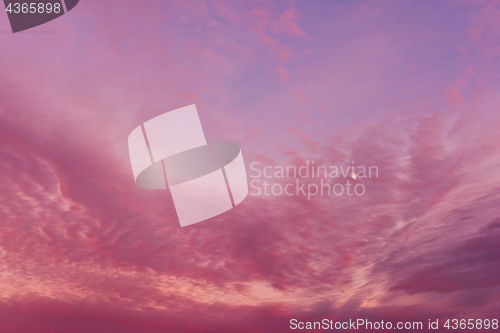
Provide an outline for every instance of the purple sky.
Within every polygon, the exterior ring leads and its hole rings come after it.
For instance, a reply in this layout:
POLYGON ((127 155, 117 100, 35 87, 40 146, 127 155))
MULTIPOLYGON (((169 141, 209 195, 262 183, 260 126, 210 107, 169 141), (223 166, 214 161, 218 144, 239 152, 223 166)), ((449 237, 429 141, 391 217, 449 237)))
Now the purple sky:
POLYGON ((290 332, 290 318, 306 321, 366 318, 375 321, 423 321, 452 318, 500 319, 500 1, 159 1, 110 1, 82 0, 70 13, 34 29, 12 35, 6 13, 0 16, 0 332, 290 332), (380 177, 356 181, 367 186, 362 197, 250 196, 232 211, 198 224, 181 229, 169 191, 148 191, 135 186, 128 155, 127 137, 136 126, 160 114, 194 103, 197 107, 207 140, 236 142, 242 149, 247 167, 254 161, 267 165, 303 165, 308 159, 322 165, 378 165, 380 177))

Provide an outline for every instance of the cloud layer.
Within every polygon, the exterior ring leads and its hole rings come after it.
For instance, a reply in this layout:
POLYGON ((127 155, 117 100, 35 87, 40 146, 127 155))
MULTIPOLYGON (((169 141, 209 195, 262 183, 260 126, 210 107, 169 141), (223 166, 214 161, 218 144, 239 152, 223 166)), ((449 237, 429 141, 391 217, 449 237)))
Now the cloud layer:
MULTIPOLYGON (((493 319, 499 311, 500 231, 500 188, 499 79, 500 1, 423 2, 415 3, 369 1, 354 3, 322 2, 138 2, 123 0, 118 8, 110 3, 83 0, 75 10, 57 20, 21 34, 0 34, 0 89, 0 332, 287 332, 292 318, 302 321, 365 319, 376 321, 423 321, 453 318, 493 319), (128 157, 127 136, 135 126, 159 114, 196 102, 208 141, 234 141, 241 146, 248 167, 254 161, 264 166, 288 165, 301 166, 312 160, 318 165, 373 165, 379 168, 379 178, 350 180, 367 188, 364 196, 250 196, 234 210, 201 223, 180 229, 169 191, 145 191, 134 184, 128 157)), ((9 30, 6 16, 0 19, 0 30, 9 30)))

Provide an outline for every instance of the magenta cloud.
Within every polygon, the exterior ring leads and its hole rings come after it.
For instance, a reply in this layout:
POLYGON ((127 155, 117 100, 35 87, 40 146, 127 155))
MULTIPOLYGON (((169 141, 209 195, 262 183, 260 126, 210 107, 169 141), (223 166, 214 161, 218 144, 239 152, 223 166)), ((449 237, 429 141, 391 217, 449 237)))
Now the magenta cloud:
MULTIPOLYGON (((403 321, 455 318, 492 318, 499 313, 500 219, 499 71, 500 1, 423 2, 260 2, 122 1, 119 6, 105 2, 82 0, 71 13, 28 32, 0 35, 0 268, 0 332, 289 332, 291 318, 303 321, 356 319, 403 321), (141 189, 135 184, 128 154, 127 137, 134 128, 159 114, 196 103, 207 141, 236 142, 243 150, 249 176, 252 161, 264 166, 289 165, 298 167, 313 159, 317 165, 377 165, 380 177, 354 180, 367 186, 363 197, 248 196, 238 207, 201 223, 181 228, 170 192, 141 189)), ((10 30, 6 15, 0 21, 0 30, 10 30)))

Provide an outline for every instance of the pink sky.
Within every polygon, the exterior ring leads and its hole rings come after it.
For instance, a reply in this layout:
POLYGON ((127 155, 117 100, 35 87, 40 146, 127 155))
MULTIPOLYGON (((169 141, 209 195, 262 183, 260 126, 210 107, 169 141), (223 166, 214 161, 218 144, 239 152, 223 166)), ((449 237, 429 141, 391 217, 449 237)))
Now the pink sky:
POLYGON ((0 332, 289 332, 292 317, 303 321, 367 318, 376 321, 423 321, 452 318, 500 319, 500 172, 500 1, 158 1, 110 1, 82 0, 70 13, 34 29, 12 35, 6 14, 0 15, 0 332), (169 191, 148 191, 135 186, 128 155, 127 136, 136 126, 160 114, 194 103, 197 107, 207 140, 236 142, 242 149, 247 166, 258 161, 265 165, 302 165, 307 159, 323 165, 377 165, 381 177, 363 180, 367 193, 361 197, 250 196, 232 211, 198 224, 181 229, 169 191))

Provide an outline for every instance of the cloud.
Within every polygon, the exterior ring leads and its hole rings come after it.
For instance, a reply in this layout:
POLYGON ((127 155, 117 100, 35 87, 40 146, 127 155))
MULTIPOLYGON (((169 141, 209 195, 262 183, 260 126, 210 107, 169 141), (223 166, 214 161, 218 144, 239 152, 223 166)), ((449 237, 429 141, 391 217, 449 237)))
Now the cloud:
MULTIPOLYGON (((499 178, 498 89, 494 70, 494 18, 484 28, 480 19, 489 9, 474 11, 479 29, 457 28, 455 20, 443 32, 440 11, 420 12, 410 5, 399 7, 372 2, 363 5, 324 7, 216 2, 216 6, 182 2, 165 5, 157 0, 143 6, 126 0, 114 19, 109 21, 108 5, 90 1, 82 4, 65 19, 54 21, 55 34, 25 34, 2 49, 0 104, 0 317, 0 330, 18 332, 90 331, 115 332, 273 332, 288 331, 291 317, 305 321, 364 317, 373 320, 421 320, 461 316, 483 318, 498 311, 498 190, 499 178), (149 118, 192 102, 197 103, 208 140, 240 142, 247 164, 300 166, 313 159, 317 165, 373 165, 379 168, 379 178, 354 179, 367 187, 364 197, 250 196, 234 210, 199 224, 180 229, 169 192, 137 189, 130 171, 126 137, 133 128, 149 118), (306 30, 325 32, 304 39, 306 30), (419 14, 429 18, 424 33, 419 14), (278 73, 283 81, 272 79, 278 73)), ((457 21, 469 15, 466 9, 456 5, 457 21)))
POLYGON ((305 36, 305 33, 299 28, 295 22, 298 17, 296 8, 292 8, 283 12, 279 19, 272 24, 272 29, 273 33, 278 34, 287 33, 296 36, 305 36))

